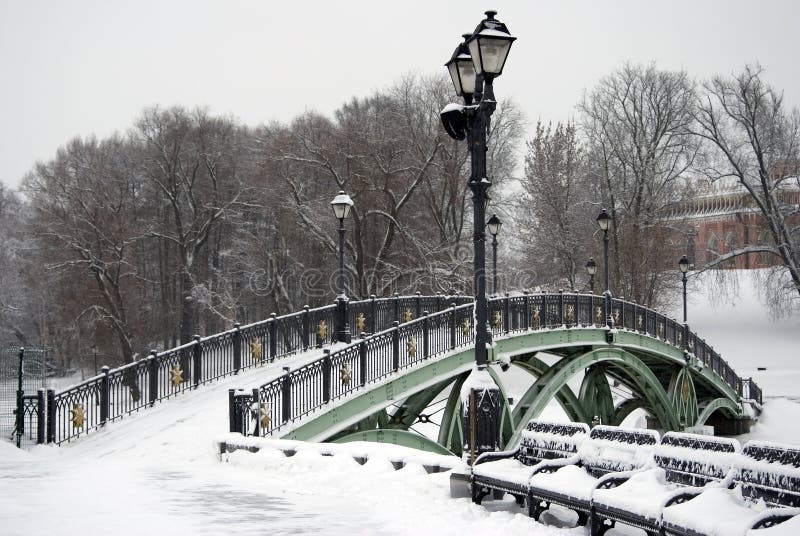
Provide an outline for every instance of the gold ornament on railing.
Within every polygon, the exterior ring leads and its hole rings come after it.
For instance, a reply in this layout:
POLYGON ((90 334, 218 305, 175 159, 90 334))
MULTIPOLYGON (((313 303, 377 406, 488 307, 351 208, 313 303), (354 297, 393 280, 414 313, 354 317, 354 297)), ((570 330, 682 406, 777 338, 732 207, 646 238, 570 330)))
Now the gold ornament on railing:
POLYGON ((349 368, 348 364, 345 363, 340 369, 339 373, 340 377, 340 381, 342 385, 346 387, 350 384, 352 377, 351 369, 349 368))
POLYGON ((614 326, 619 325, 620 315, 619 309, 616 309, 613 314, 612 317, 613 315, 614 326))
POLYGON ((271 420, 270 415, 270 410, 269 405, 265 403, 260 403, 259 408, 260 424, 262 429, 268 428, 271 420))
POLYGON ((686 402, 689 400, 690 390, 689 378, 685 374, 684 376, 682 384, 681 397, 684 402, 686 402))
POLYGON ((365 321, 365 317, 363 313, 359 313, 357 317, 356 318, 356 323, 357 333, 360 334, 365 332, 366 323, 365 321))
POLYGON ((177 386, 184 381, 182 376, 183 372, 178 365, 173 365, 169 370, 170 378, 170 382, 173 386, 177 386))
POLYGON ((532 315, 531 321, 533 329, 539 329, 540 327, 540 317, 538 308, 535 308, 532 315))
POLYGON ((470 324, 468 318, 467 319, 466 317, 462 319, 461 326, 462 336, 464 337, 468 337, 470 333, 470 324))
POLYGON ((682 342, 683 336, 681 331, 678 331, 677 336, 677 344, 678 346, 682 345, 682 342))
POLYGON ((595 322, 597 323, 601 323, 602 321, 602 308, 598 305, 595 310, 595 322))
POLYGON ((637 330, 641 331, 643 326, 643 318, 640 314, 637 318, 637 330))
POLYGON ((262 351, 262 347, 258 339, 253 339, 250 343, 251 357, 253 361, 257 361, 261 359, 262 351))
POLYGON ((406 309, 404 313, 403 318, 404 322, 407 323, 411 321, 413 317, 411 312, 410 309, 406 309))
POLYGON ((501 315, 500 311, 494 311, 492 315, 492 319, 491 323, 493 328, 498 329, 500 328, 501 324, 501 315))
POLYGON ((657 329, 657 334, 658 338, 663 338, 664 329, 663 328, 663 324, 661 323, 659 323, 657 329))
POLYGON ((78 428, 82 427, 84 423, 85 419, 85 414, 83 406, 79 403, 75 403, 70 411, 70 419, 73 427, 78 428))
POLYGON ((409 337, 407 341, 407 350, 408 356, 413 359, 416 355, 416 344, 415 340, 413 336, 409 336, 409 337))
POLYGON ((568 305, 566 306, 565 319, 566 323, 572 323, 574 319, 574 306, 572 305, 568 305))
POLYGON ((317 326, 316 334, 319 340, 323 340, 326 338, 327 332, 327 328, 326 321, 324 320, 320 320, 317 326))

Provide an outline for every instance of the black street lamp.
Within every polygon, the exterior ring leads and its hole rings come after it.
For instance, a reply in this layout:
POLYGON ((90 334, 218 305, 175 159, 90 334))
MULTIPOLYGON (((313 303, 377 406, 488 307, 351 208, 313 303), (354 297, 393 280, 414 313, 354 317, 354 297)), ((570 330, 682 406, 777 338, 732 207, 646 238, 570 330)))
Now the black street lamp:
MULTIPOLYGON (((457 140, 467 140, 471 162, 471 170, 468 184, 473 194, 473 242, 474 246, 473 269, 473 288, 475 304, 475 369, 465 384, 465 390, 469 392, 463 415, 464 451, 470 465, 483 452, 496 450, 499 446, 500 406, 499 402, 500 390, 496 386, 488 387, 493 381, 487 371, 487 344, 492 343, 488 322, 488 306, 486 296, 485 237, 486 229, 485 211, 491 184, 486 172, 487 132, 496 105, 492 81, 501 74, 511 45, 516 38, 511 36, 506 26, 495 18, 496 11, 487 11, 486 16, 472 34, 462 36, 466 39, 457 47, 450 60, 446 63, 457 94, 464 99, 464 105, 450 103, 440 113, 444 128, 451 137, 457 140)), ((500 221, 495 217, 490 223, 489 231, 494 235, 499 231, 500 221)))
POLYGON ((588 274, 590 278, 589 282, 590 288, 590 292, 594 295, 594 282, 597 266, 594 258, 590 258, 586 264, 586 269, 588 274))
POLYGON ((598 225, 604 234, 603 240, 604 246, 604 265, 605 287, 604 294, 605 298, 604 303, 606 322, 609 327, 613 327, 613 318, 611 314, 611 296, 609 270, 609 264, 608 243, 609 245, 608 231, 611 219, 604 207, 596 219, 598 225))
POLYGON ((493 254, 493 294, 497 295, 497 243, 498 245, 497 237, 503 224, 496 214, 493 214, 491 218, 487 222, 488 229, 493 238, 492 242, 493 254))
POLYGON ((687 337, 688 333, 687 312, 687 274, 689 267, 689 261, 686 255, 683 255, 680 259, 678 263, 682 278, 683 302, 683 323, 684 327, 683 340, 683 347, 685 358, 688 354, 688 342, 687 337))
POLYGON ((338 284, 337 308, 336 323, 334 337, 336 341, 341 342, 350 343, 351 339, 348 321, 348 299, 345 292, 344 275, 344 237, 345 233, 344 220, 346 219, 353 204, 352 200, 344 191, 340 191, 331 203, 335 215, 339 220, 339 243, 338 247, 339 259, 338 284))
POLYGON ((465 105, 449 104, 440 113, 444 129, 456 140, 467 140, 471 158, 471 168, 469 186, 473 193, 474 290, 476 331, 475 338, 475 358, 478 368, 484 368, 488 362, 486 345, 491 339, 488 324, 486 293, 485 260, 485 209, 488 199, 488 190, 492 184, 486 175, 486 135, 496 104, 493 88, 493 80, 501 74, 511 45, 516 38, 511 36, 505 24, 495 19, 496 11, 486 11, 486 18, 480 23, 472 34, 464 35, 465 41, 456 48, 450 59, 445 65, 449 71, 456 93, 464 99, 465 105))

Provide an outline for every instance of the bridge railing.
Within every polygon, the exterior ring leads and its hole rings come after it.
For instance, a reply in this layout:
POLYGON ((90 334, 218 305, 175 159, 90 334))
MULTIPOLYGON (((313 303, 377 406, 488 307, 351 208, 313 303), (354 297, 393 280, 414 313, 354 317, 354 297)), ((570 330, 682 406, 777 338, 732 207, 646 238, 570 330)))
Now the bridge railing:
MULTIPOLYGON (((394 318, 403 317, 411 320, 401 324, 395 320, 394 327, 366 336, 353 344, 326 355, 315 361, 272 380, 251 392, 231 390, 229 394, 230 430, 248 435, 268 435, 336 400, 402 369, 439 354, 472 343, 474 330, 472 303, 444 309, 435 314, 425 314, 425 305, 441 305, 441 301, 424 301, 413 296, 394 301, 394 318), (422 318, 412 318, 418 310, 422 318)), ((604 297, 577 293, 559 292, 493 297, 488 300, 489 326, 494 336, 529 330, 581 327, 606 327, 604 297)), ((742 380, 714 350, 682 324, 655 311, 621 299, 612 299, 610 315, 616 328, 641 333, 664 341, 678 348, 683 348, 683 337, 688 336, 686 350, 714 372, 741 397, 761 402, 762 392, 752 379, 742 380)))
MULTIPOLYGON (((102 373, 59 392, 47 390, 45 403, 39 403, 32 396, 25 411, 36 413, 41 442, 61 443, 79 437, 105 424, 201 385, 260 364, 331 343, 334 330, 335 304, 280 316, 272 315, 269 319, 244 326, 236 325, 233 329, 207 337, 196 336, 192 342, 161 352, 153 351, 144 359, 113 369, 103 366, 102 373)), ((389 298, 372 298, 350 303, 350 328, 353 335, 368 330, 357 321, 360 313, 363 324, 368 324, 371 332, 383 330, 400 320, 408 308, 414 317, 426 307, 445 306, 451 302, 471 302, 473 298, 462 296, 396 296, 389 298)), ((312 396, 303 392, 295 396, 312 396)))

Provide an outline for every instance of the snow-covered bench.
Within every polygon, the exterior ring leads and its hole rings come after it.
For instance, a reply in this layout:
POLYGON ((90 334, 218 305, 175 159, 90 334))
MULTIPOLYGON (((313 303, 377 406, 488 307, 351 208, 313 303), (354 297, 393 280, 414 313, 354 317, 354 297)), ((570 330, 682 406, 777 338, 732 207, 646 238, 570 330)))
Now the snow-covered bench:
POLYGON ((528 481, 543 461, 557 459, 574 459, 579 446, 589 433, 589 427, 583 423, 556 423, 532 420, 527 425, 521 436, 520 446, 516 450, 499 452, 487 452, 479 456, 472 467, 471 490, 473 502, 479 504, 486 495, 493 491, 512 494, 521 507, 528 494, 528 481))
POLYGON ((588 439, 581 444, 575 458, 548 461, 542 462, 530 479, 528 490, 529 515, 538 520, 540 514, 553 504, 564 506, 578 512, 578 524, 586 524, 591 511, 592 491, 608 478, 619 472, 641 469, 651 462, 654 448, 659 440, 659 434, 652 430, 623 428, 599 425, 593 428, 588 439))
MULTIPOLYGON (((711 488, 684 502, 666 507, 663 512, 663 529, 666 534, 683 536, 716 535, 735 536, 762 532, 754 529, 762 529, 772 527, 800 514, 800 450, 792 446, 768 442, 752 441, 745 444, 741 455, 735 458, 731 485, 733 489, 711 488)), ((800 523, 796 517, 792 522, 795 527, 800 523)), ((786 532, 778 530, 782 534, 795 534, 792 530, 786 532)), ((778 527, 764 533, 772 534, 778 527)))
POLYGON ((667 432, 655 449, 655 467, 642 471, 609 475, 592 494, 592 535, 601 534, 619 522, 643 529, 650 535, 657 535, 661 527, 661 513, 666 506, 692 498, 710 486, 727 487, 732 481, 735 461, 741 448, 737 440, 732 439, 673 432, 667 432))

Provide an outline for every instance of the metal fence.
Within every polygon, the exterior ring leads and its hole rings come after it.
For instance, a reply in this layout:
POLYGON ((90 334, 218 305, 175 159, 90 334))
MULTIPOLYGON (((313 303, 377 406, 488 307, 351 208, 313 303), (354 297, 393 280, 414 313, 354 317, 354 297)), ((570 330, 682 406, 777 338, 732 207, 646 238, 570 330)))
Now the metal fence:
POLYGON ((0 431, 3 439, 16 442, 23 446, 35 443, 39 424, 37 406, 39 391, 47 386, 47 351, 40 349, 24 349, 17 347, 0 348, 0 431))
MULTIPOLYGON (((421 307, 435 304, 403 298, 394 302, 404 321, 334 352, 274 379, 251 392, 229 390, 230 431, 250 435, 266 436, 307 415, 321 409, 325 404, 349 394, 400 370, 447 351, 472 344, 474 331, 473 304, 457 305, 427 316, 421 307), (414 310, 420 311, 421 316, 414 317, 414 310)), ((685 326, 653 310, 619 299, 607 300, 602 296, 560 292, 498 297, 488 300, 489 326, 494 336, 529 330, 580 327, 606 327, 608 317, 616 329, 637 332, 663 341, 694 355, 703 366, 709 367, 741 397, 762 403, 761 389, 750 379, 742 380, 718 354, 685 326)))
MULTIPOLYGON (((302 311, 281 316, 272 315, 269 319, 244 326, 235 325, 233 329, 208 337, 196 337, 192 342, 161 352, 151 351, 147 358, 113 369, 104 366, 101 373, 60 392, 50 391, 25 398, 25 414, 30 416, 33 425, 27 428, 36 441, 61 444, 86 434, 109 422, 150 407, 157 402, 242 370, 316 347, 320 348, 333 342, 335 305, 313 309, 305 307, 302 311)), ((417 311, 429 306, 443 306, 472 299, 462 296, 397 296, 380 299, 374 297, 349 303, 351 335, 367 332, 366 325, 375 331, 383 330, 405 314, 405 308, 412 307, 417 311)), ((313 397, 299 388, 294 396, 313 397)), ((308 370, 309 377, 317 372, 308 370)))

